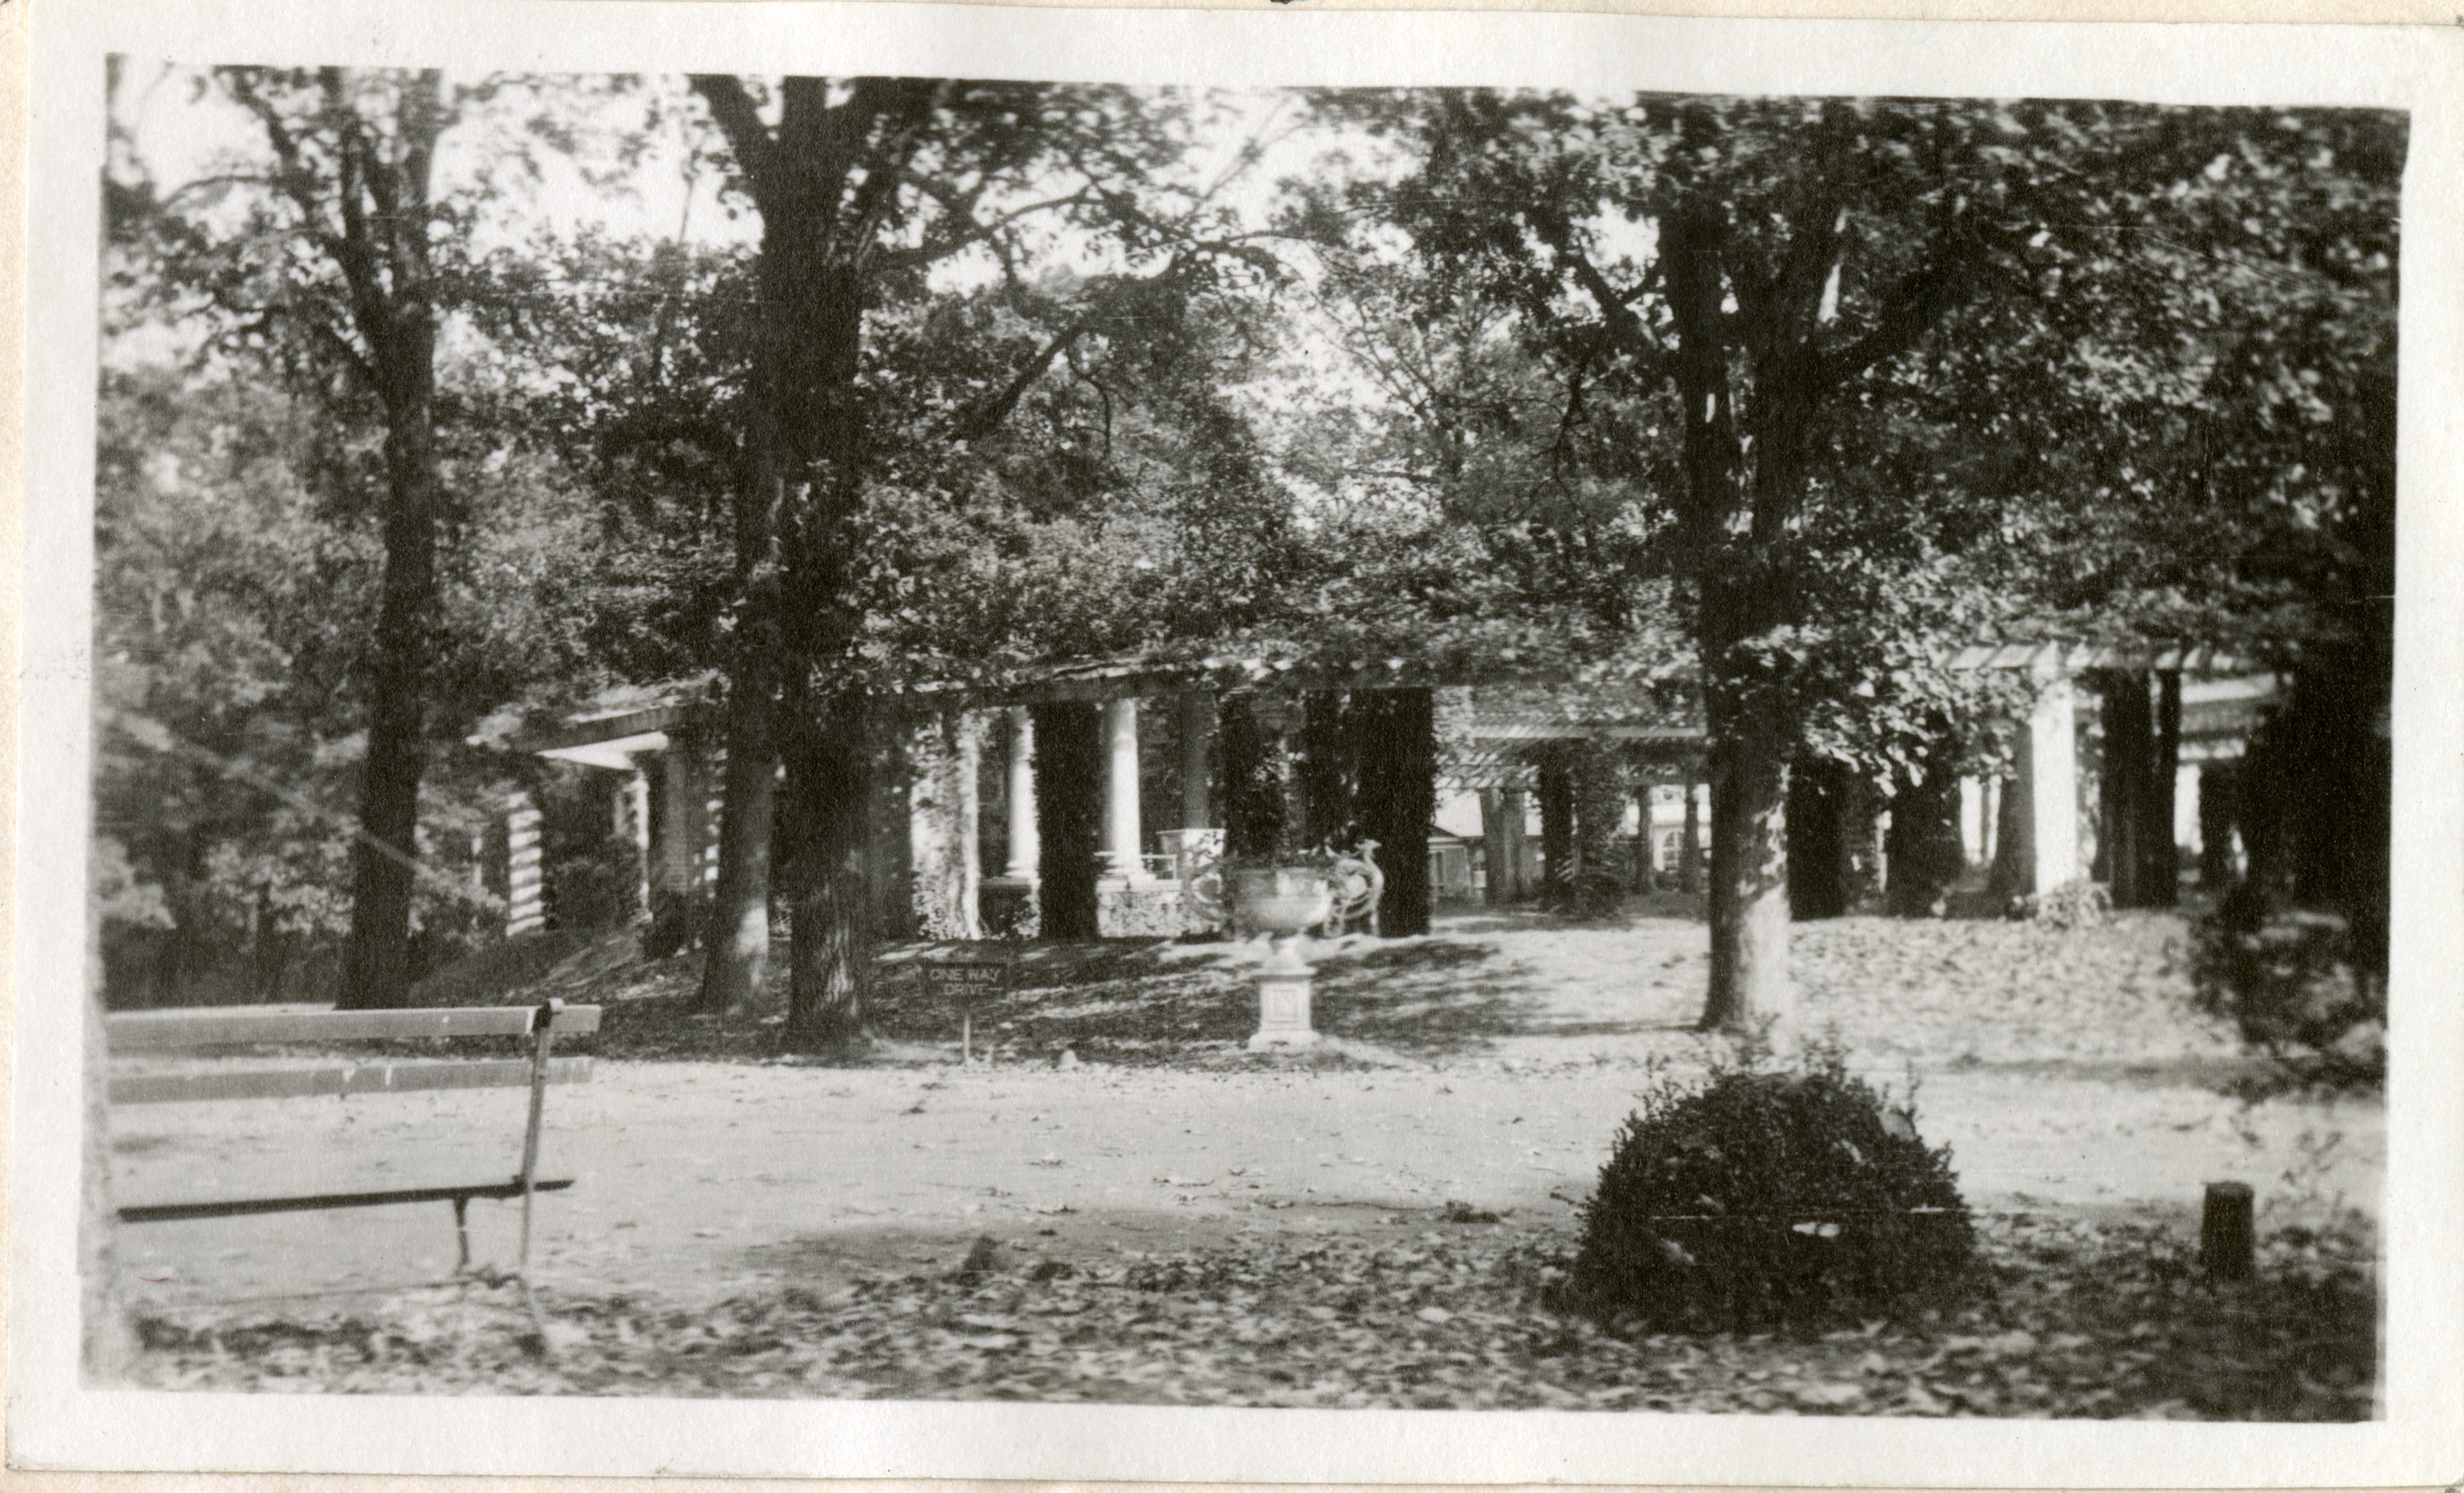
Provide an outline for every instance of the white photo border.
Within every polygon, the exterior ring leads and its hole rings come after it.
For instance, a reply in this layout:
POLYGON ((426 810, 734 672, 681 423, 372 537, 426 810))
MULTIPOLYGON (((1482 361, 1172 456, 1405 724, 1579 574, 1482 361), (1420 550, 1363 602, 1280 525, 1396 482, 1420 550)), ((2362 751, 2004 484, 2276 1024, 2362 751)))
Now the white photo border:
POLYGON ((2464 589, 2452 577, 2464 546, 2457 412, 2464 409, 2464 29, 1705 19, 1539 12, 1039 9, 952 5, 607 3, 604 0, 47 0, 33 21, 16 856, 9 1460, 13 1467, 119 1470, 1276 1482, 2200 1487, 2436 1485, 2464 1474, 2464 1285, 2454 1220, 2464 1217, 2464 589), (989 77, 1235 87, 1433 84, 1778 94, 2113 98, 2181 103, 2346 105, 2408 111, 2400 372, 2399 555, 2388 1169, 2383 1214, 2383 1419, 2340 1426, 1177 1408, 974 1403, 301 1396, 89 1390, 78 1385, 76 1253, 89 778, 99 180, 103 151, 103 56, 112 53, 194 63, 437 65, 547 73, 726 71, 989 77))

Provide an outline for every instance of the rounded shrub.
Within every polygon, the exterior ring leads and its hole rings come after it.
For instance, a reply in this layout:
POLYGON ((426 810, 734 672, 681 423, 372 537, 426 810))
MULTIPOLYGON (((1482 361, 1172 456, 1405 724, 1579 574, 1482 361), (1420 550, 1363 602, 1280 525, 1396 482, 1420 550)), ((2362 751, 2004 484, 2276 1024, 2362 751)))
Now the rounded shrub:
POLYGON ((1937 1300, 1962 1284, 1973 1252, 1973 1231, 1945 1149, 1927 1149, 1909 1110, 1849 1072, 1837 1049, 1817 1048, 1793 1071, 1748 1065, 1716 1069, 1701 1086, 1657 1083, 1623 1127, 1584 1214, 1581 1246, 1568 1282, 1568 1305, 1602 1318, 1631 1317, 1656 1330, 1725 1330, 1884 1316, 1907 1300, 1937 1300))
POLYGON ((2247 882, 2229 894, 2195 927, 2191 967, 2201 1007, 2234 1021, 2245 1040, 2271 1054, 2297 1081, 2337 1087, 2369 1087, 2385 1082, 2387 994, 2384 977, 2350 920, 2332 911, 2299 908, 2247 882))

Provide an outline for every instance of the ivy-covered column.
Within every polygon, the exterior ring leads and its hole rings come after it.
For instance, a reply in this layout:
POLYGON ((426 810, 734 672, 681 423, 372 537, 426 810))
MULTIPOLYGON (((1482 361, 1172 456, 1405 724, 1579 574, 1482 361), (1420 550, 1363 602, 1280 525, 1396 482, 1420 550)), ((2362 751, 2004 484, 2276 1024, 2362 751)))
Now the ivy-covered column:
POLYGON ((697 902, 702 890, 704 849, 709 834, 707 807, 711 792, 705 745, 697 735, 682 729, 671 734, 668 747, 660 756, 655 892, 659 901, 690 906, 697 902))
POLYGON ((1574 906, 1585 916, 1599 916, 1614 911, 1621 896, 1624 879, 1616 863, 1617 845, 1622 826, 1627 794, 1619 760, 1603 741, 1588 738, 1570 744, 1576 845, 1574 857, 1574 906))
POLYGON ((1785 817, 1787 828, 1787 886, 1791 918, 1799 922, 1842 916, 1847 907, 1847 885, 1843 870, 1847 850, 1841 786, 1845 776, 1844 764, 1801 751, 1791 774, 1785 817))
POLYGON ((1505 823, 1505 789, 1485 787, 1478 796, 1481 818, 1485 884, 1484 902, 1490 907, 1502 906, 1512 898, 1513 891, 1513 874, 1505 823))
POLYGON ((1702 831, 1706 804, 1706 785, 1692 780, 1690 772, 1683 785, 1683 824, 1677 865, 1677 884, 1680 894, 1692 895, 1702 892, 1704 869, 1702 831))
POLYGON ((1041 936, 1057 939, 1093 939, 1099 935, 1097 883, 1103 811, 1104 748, 1101 711, 1091 702, 1058 702, 1032 707, 1035 748, 1033 771, 1041 850, 1038 899, 1041 936))
POLYGON ((1354 696, 1354 746, 1358 767, 1358 812, 1362 838, 1377 842, 1376 859, 1386 880, 1376 924, 1383 936, 1412 936, 1429 932, 1431 903, 1428 839, 1435 811, 1437 757, 1432 692, 1424 687, 1365 692, 1354 696))
POLYGON ((1575 845, 1573 778, 1569 751, 1565 742, 1548 740, 1537 749, 1539 804, 1542 823, 1542 885, 1539 892, 1543 905, 1551 911, 1564 911, 1572 906, 1574 894, 1575 845))
MULTIPOLYGON (((851 783, 863 801, 866 820, 860 878, 848 878, 860 891, 874 938, 903 942, 921 933, 917 905, 913 801, 919 769, 916 754, 936 755, 937 741, 921 739, 896 717, 873 716, 851 728, 861 731, 861 755, 847 754, 866 768, 860 783, 851 783)), ((805 813, 815 812, 811 800, 802 806, 805 813)), ((807 845, 797 853, 814 853, 807 845)))
POLYGON ((1533 889, 1529 839, 1529 791, 1519 784, 1507 786, 1500 790, 1500 827, 1502 832, 1507 871, 1506 901, 1525 901, 1533 889))
POLYGON ((2094 677, 2101 708, 2101 752, 2098 780, 2099 831, 2094 866, 2107 883, 2115 908, 2137 908, 2148 905, 2144 880, 2148 859, 2145 839, 2153 828, 2148 823, 2153 776, 2152 748, 2155 725, 2146 674, 2134 670, 2109 670, 2094 677))
POLYGON ((1952 771, 1957 748, 1947 739, 1938 739, 1913 763, 1895 772, 1885 849, 1886 874, 1883 904, 1888 914, 1901 917, 1939 916, 1967 862, 1967 837, 1962 824, 1964 795, 1952 771))
POLYGON ((2240 785, 2237 763, 2211 759, 2198 765, 2194 797, 2200 834, 2199 875, 2201 889, 2212 897, 2220 894, 2233 881, 2233 838, 2238 828, 2240 785))
POLYGON ((2173 908, 2179 901, 2179 853, 2174 829, 2179 778, 2182 707, 2180 671, 2163 670, 2157 673, 2141 848, 2143 857, 2142 894, 2145 905, 2156 908, 2173 908))
POLYGON ((1304 692, 1294 770, 1298 781, 1301 815, 1300 838, 1306 847, 1350 851, 1365 834, 1360 822, 1362 771, 1354 730, 1368 709, 1365 695, 1353 700, 1341 691, 1314 690, 1304 692))
POLYGON ((1203 831, 1213 826, 1209 741, 1215 726, 1215 700, 1209 692, 1201 690, 1189 690, 1177 699, 1177 723, 1180 762, 1181 822, 1179 827, 1184 831, 1203 831))
POLYGON ((1292 795, 1290 752, 1282 731, 1288 715, 1253 691, 1228 696, 1222 702, 1220 724, 1227 853, 1237 857, 1265 860, 1287 853, 1297 833, 1288 814, 1292 795))
POLYGON ((1655 861, 1655 838, 1653 823, 1653 789, 1648 780, 1635 782, 1630 791, 1637 814, 1636 833, 1632 841, 1632 859, 1628 867, 1631 890, 1639 894, 1648 894, 1656 889, 1655 861))

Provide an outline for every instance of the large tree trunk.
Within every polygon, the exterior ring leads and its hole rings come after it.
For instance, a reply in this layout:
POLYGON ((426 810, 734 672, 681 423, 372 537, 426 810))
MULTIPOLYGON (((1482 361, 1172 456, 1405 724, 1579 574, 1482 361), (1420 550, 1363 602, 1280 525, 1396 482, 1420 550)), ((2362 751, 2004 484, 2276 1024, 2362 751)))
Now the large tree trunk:
POLYGON ((1790 914, 1787 897, 1788 751, 1794 734, 1770 706, 1752 703, 1714 707, 1707 768, 1712 788, 1709 881, 1710 981, 1700 1028, 1739 1033, 1756 1032, 1768 1023, 1787 1021, 1793 1001, 1787 963, 1790 914))
MULTIPOLYGON (((437 69, 403 75, 389 94, 389 128, 361 113, 370 101, 347 69, 328 66, 315 76, 322 106, 305 125, 268 97, 302 82, 241 69, 224 76, 232 99, 254 115, 282 167, 273 183, 300 211, 296 252, 323 258, 338 276, 364 354, 344 354, 371 387, 384 410, 386 488, 382 525, 384 559, 377 621, 365 675, 370 713, 361 785, 361 832, 353 846, 352 914, 337 1004, 350 1009, 407 1005, 412 975, 410 927, 416 880, 418 796, 424 766, 442 485, 434 436, 436 304, 429 252, 435 228, 430 179, 436 143, 446 121, 437 69)), ((326 324, 326 342, 348 342, 326 324)), ((323 324, 312 310, 303 323, 323 324)))
POLYGON ((777 435, 773 423, 757 412, 749 429, 734 516, 739 612, 730 652, 724 719, 725 754, 716 871, 702 977, 693 1009, 707 1015, 751 1010, 765 1000, 771 926, 772 842, 776 822, 781 742, 779 703, 783 663, 780 611, 781 563, 776 524, 782 493, 777 467, 777 435))
POLYGON ((361 791, 361 837, 354 845, 352 920, 338 1006, 344 1009, 400 1008, 410 1003, 410 925, 416 874, 418 798, 424 768, 428 670, 437 596, 436 539, 442 491, 433 433, 432 330, 422 317, 413 324, 397 324, 385 362, 387 501, 384 526, 385 565, 369 678, 370 717, 361 791))
POLYGON ((1103 809, 1104 749, 1101 707, 1087 702, 1059 702, 1032 707, 1036 751, 1034 766, 1042 853, 1039 886, 1040 934, 1046 939, 1087 940, 1099 936, 1097 883, 1103 809))
MULTIPOLYGON (((1925 271, 1902 281, 1873 328, 1827 348, 1851 217, 1840 192, 1859 136, 1852 110, 1825 110, 1787 247, 1768 273, 1741 274, 1735 225, 1720 190, 1688 181, 1683 151, 1670 166, 1683 199, 1662 216, 1657 266, 1676 341, 1651 326, 1584 260, 1609 330, 1637 351, 1664 362, 1682 418, 1683 487, 1678 532, 1697 596, 1695 637, 1704 670, 1713 787, 1710 990, 1704 1025, 1746 1030, 1788 1008, 1785 804, 1796 706, 1787 697, 1795 683, 1755 642, 1802 618, 1793 581, 1802 563, 1800 519, 1816 465, 1823 408, 1846 382, 1915 346, 1964 296, 1964 233, 1934 246, 1925 271)), ((1714 131, 1706 117, 1687 128, 1714 131)))
POLYGON ((784 880, 788 888, 791 941, 789 1010, 781 1041, 790 1050, 842 1059, 859 1056, 869 1042, 864 1005, 870 976, 869 863, 871 838, 871 756, 867 718, 860 700, 846 697, 795 712, 787 720, 785 823, 789 833, 784 880))
MULTIPOLYGON (((838 675, 862 626, 861 602, 852 594, 863 540, 855 525, 869 459, 866 392, 857 385, 876 219, 867 202, 902 176, 930 111, 934 84, 918 80, 790 77, 778 86, 775 128, 737 78, 704 74, 691 80, 729 141, 762 219, 745 484, 763 505, 778 544, 778 694, 790 845, 782 870, 792 919, 791 997, 785 1042, 805 1051, 849 1052, 863 1044, 863 993, 869 975, 869 746, 864 707, 838 675)), ((738 565, 759 539, 760 508, 738 512, 738 565)), ((750 903, 744 875, 734 912, 750 903)))
POLYGON ((726 746, 716 869, 702 978, 692 1009, 704 1014, 737 1013, 754 1008, 764 999, 770 942, 771 859, 779 771, 775 689, 775 646, 759 650, 739 639, 725 708, 726 746))
POLYGON ((1371 691, 1354 696, 1354 742, 1359 767, 1361 833, 1378 844, 1376 857, 1386 882, 1376 920, 1382 936, 1415 936, 1429 932, 1431 910, 1428 836, 1435 810, 1436 746, 1432 692, 1426 688, 1371 691))

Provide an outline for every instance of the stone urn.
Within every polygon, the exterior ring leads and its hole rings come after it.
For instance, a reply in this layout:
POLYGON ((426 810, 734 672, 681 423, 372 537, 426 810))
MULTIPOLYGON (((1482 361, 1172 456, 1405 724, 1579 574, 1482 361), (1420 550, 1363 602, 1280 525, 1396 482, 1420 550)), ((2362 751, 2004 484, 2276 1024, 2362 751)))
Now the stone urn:
POLYGON ((1281 940, 1293 938, 1325 920, 1331 909, 1332 889, 1328 874, 1312 868, 1238 868, 1231 873, 1233 908, 1243 925, 1281 940))
POLYGON ((1228 876, 1231 907, 1241 925, 1270 936, 1272 954, 1254 977, 1259 987, 1261 1025, 1247 1044, 1252 1051, 1274 1045, 1308 1045, 1319 1040, 1311 1025, 1311 969, 1302 956, 1301 945, 1306 930, 1325 922, 1332 909, 1333 888, 1326 871, 1304 867, 1237 868, 1228 876))

